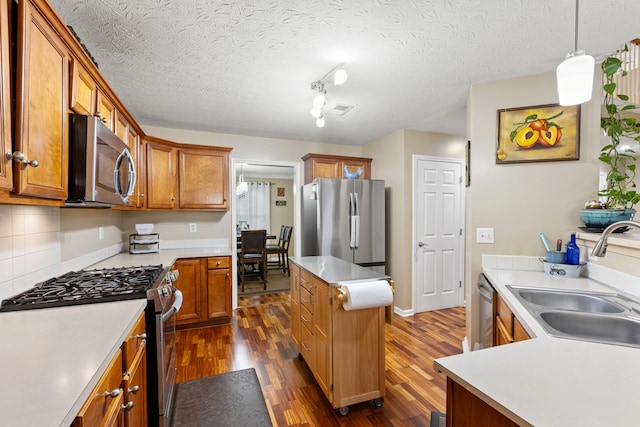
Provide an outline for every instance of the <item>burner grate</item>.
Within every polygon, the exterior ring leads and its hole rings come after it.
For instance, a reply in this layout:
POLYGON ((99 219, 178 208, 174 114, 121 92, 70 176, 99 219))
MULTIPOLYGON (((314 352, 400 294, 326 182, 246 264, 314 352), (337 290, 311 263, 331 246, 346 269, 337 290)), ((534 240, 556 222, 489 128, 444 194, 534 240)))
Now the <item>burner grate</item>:
POLYGON ((146 291, 154 285, 164 270, 162 265, 87 270, 70 272, 37 284, 32 288, 5 300, 0 304, 0 311, 13 311, 38 308, 57 307, 81 304, 146 298, 146 291))

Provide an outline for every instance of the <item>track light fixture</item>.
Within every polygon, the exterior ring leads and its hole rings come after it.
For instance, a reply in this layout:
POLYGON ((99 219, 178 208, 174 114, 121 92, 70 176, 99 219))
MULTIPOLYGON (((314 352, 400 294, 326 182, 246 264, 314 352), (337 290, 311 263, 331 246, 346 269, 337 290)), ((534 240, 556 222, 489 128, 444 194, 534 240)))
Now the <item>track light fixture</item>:
POLYGON ((316 126, 323 127, 325 123, 323 109, 326 103, 326 93, 327 95, 326 85, 330 80, 336 86, 343 84, 348 78, 347 72, 343 68, 344 64, 341 64, 335 67, 319 80, 315 81, 310 84, 311 89, 317 92, 317 94, 314 98, 312 103, 313 107, 309 114, 316 118, 316 126))
POLYGON ((560 105, 567 106, 580 104, 589 101, 592 96, 592 88, 593 82, 595 61, 593 57, 578 49, 578 22, 579 0, 576 0, 575 27, 574 50, 568 54, 566 59, 558 66, 556 71, 557 79, 557 86, 560 105))

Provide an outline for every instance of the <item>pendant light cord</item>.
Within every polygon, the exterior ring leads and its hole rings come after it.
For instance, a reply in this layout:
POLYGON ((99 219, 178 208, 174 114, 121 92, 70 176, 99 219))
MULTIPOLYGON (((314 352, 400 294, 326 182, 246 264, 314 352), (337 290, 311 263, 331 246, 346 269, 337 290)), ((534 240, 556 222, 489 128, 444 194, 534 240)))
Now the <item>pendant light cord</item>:
POLYGON ((574 44, 574 50, 573 48, 574 53, 578 51, 578 26, 579 6, 579 0, 576 0, 575 17, 575 23, 574 27, 575 31, 574 44))

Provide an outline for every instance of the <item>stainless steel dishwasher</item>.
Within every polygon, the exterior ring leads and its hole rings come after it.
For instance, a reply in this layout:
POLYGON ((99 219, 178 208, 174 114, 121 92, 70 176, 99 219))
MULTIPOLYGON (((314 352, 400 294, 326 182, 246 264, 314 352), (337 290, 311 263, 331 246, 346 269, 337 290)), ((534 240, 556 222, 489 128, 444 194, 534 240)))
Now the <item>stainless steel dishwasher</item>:
POLYGON ((488 279, 482 274, 480 274, 478 280, 477 289, 479 296, 479 300, 480 340, 478 348, 484 348, 493 346, 493 305, 494 293, 495 291, 488 279))

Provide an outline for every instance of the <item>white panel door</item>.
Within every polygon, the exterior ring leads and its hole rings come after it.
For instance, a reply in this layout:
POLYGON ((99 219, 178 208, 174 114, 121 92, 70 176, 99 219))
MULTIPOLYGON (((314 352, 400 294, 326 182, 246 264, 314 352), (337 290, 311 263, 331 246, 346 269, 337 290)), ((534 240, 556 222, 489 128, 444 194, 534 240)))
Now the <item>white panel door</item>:
POLYGON ((414 265, 415 313, 459 306, 462 302, 462 239, 463 216, 462 191, 462 160, 452 159, 422 158, 416 157, 414 161, 414 235, 415 251, 414 265))

